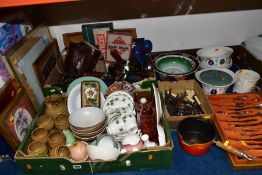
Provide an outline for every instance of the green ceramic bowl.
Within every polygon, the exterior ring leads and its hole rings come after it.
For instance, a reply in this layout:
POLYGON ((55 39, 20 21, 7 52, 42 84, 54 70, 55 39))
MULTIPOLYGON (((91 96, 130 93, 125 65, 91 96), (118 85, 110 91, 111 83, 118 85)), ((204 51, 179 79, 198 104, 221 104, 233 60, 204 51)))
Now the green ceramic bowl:
POLYGON ((195 72, 198 68, 198 62, 193 56, 185 54, 179 53, 175 53, 177 54, 169 54, 161 56, 156 57, 154 61, 154 68, 156 72, 158 79, 163 80, 174 80, 174 81, 183 79, 187 79, 188 76, 195 72))

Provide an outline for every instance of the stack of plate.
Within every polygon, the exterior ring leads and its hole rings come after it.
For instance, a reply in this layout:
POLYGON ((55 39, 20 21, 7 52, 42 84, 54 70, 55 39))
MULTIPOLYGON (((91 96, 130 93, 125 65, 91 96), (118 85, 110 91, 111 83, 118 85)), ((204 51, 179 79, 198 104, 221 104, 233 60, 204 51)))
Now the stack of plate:
POLYGON ((95 140, 98 136, 104 132, 106 126, 105 121, 106 121, 105 114, 102 109, 95 107, 86 107, 79 109, 70 114, 69 118, 70 128, 75 136, 78 140, 86 141, 90 141, 95 140))

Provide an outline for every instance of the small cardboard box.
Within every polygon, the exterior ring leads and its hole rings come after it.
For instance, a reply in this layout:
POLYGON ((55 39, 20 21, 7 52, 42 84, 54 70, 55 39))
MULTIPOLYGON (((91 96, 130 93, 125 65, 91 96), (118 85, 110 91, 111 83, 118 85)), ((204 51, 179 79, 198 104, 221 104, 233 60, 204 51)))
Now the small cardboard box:
POLYGON ((170 115, 165 104, 166 103, 161 103, 164 105, 162 105, 164 113, 164 118, 168 121, 170 128, 171 129, 176 130, 179 122, 185 118, 190 117, 195 117, 200 116, 206 118, 212 118, 214 114, 210 104, 207 97, 204 93, 202 89, 198 83, 194 80, 183 80, 172 83, 174 82, 162 81, 158 81, 158 85, 159 91, 161 95, 167 90, 171 90, 172 93, 179 94, 183 92, 185 92, 186 89, 190 89, 194 90, 196 95, 201 103, 202 111, 203 109, 204 114, 193 115, 181 116, 170 116, 170 115))

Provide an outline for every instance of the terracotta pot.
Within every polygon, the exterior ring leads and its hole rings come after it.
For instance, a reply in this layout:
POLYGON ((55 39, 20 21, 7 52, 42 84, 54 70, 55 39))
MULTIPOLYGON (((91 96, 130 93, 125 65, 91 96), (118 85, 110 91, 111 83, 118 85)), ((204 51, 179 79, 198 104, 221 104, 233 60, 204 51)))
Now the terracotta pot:
POLYGON ((215 129, 212 124, 208 121, 201 118, 194 117, 191 117, 183 119, 179 124, 177 130, 178 134, 178 138, 180 147, 186 152, 192 155, 198 155, 196 156, 202 155, 207 153, 214 142, 215 136, 216 134, 215 129))

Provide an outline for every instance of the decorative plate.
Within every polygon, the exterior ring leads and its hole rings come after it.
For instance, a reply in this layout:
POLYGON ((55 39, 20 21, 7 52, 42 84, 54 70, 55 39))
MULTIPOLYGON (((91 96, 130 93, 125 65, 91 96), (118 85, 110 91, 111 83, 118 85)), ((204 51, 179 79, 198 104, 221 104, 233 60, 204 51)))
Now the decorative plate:
POLYGON ((157 123, 158 125, 159 123, 161 118, 163 114, 163 110, 162 109, 160 96, 159 92, 155 86, 156 85, 152 84, 153 86, 154 96, 156 109, 157 123))
POLYGON ((128 107, 133 108, 134 108, 134 103, 131 103, 133 102, 129 100, 129 98, 123 95, 117 95, 106 99, 106 100, 103 107, 103 111, 105 112, 109 109, 124 108, 128 107))
POLYGON ((100 84, 100 90, 104 95, 106 92, 108 87, 107 86, 101 79, 95 77, 89 76, 84 76, 86 77, 82 77, 78 78, 71 82, 67 89, 67 95, 69 95, 71 91, 72 91, 74 87, 80 84, 84 81, 98 81, 100 84))
MULTIPOLYGON (((81 108, 81 83, 77 85, 73 87, 73 88, 70 92, 68 96, 67 103, 68 110, 69 114, 70 114, 76 110, 81 108)), ((102 92, 100 92, 100 107, 102 108, 104 106, 105 100, 104 96, 102 92)))

